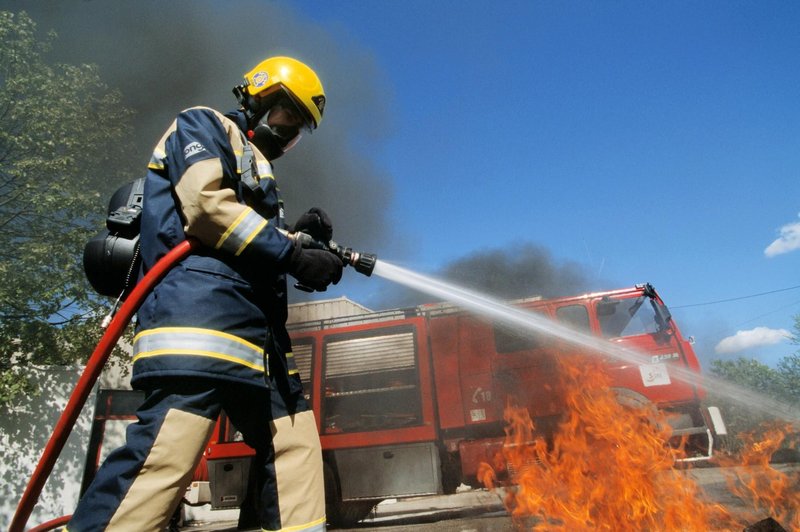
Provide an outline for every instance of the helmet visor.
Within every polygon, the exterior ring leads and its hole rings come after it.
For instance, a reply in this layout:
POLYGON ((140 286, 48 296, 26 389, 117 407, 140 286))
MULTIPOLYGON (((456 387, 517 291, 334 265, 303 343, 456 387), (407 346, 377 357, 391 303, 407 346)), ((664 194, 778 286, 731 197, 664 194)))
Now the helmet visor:
POLYGON ((311 133, 311 128, 309 123, 305 116, 291 97, 284 93, 279 96, 278 99, 271 104, 268 110, 258 123, 264 126, 270 130, 283 151, 287 151, 295 146, 305 132, 311 133))

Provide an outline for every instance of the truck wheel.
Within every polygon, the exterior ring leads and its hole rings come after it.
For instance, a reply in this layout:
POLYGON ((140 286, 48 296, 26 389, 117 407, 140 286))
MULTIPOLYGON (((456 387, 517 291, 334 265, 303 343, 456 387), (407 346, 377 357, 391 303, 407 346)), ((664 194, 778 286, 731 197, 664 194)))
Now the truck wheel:
POLYGON ((611 390, 621 405, 633 408, 649 408, 652 406, 652 402, 648 398, 643 395, 628 388, 616 387, 612 387, 611 390))
POLYGON ((367 516, 379 501, 343 501, 336 506, 332 513, 328 513, 327 517, 330 524, 335 527, 352 527, 367 516))
POLYGON ((658 428, 660 425, 657 407, 645 396, 628 388, 616 387, 612 387, 611 389, 620 405, 631 409, 641 411, 648 423, 658 428))
POLYGON ((326 508, 327 520, 330 525, 334 527, 351 527, 361 520, 365 518, 380 500, 348 501, 342 501, 338 480, 332 466, 325 462, 324 467, 325 492, 326 496, 326 508))

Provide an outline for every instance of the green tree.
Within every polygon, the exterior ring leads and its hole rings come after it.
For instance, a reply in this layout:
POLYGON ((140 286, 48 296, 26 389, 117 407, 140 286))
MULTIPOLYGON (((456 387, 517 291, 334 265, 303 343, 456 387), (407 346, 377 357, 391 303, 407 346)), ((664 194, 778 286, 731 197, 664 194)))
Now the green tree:
POLYGON ((753 359, 740 357, 734 360, 716 360, 712 361, 711 369, 713 373, 729 381, 749 388, 774 398, 780 398, 782 390, 779 371, 753 359))
MULTIPOLYGON (((734 360, 713 360, 711 366, 711 373, 727 381, 752 390, 771 398, 791 405, 799 403, 798 388, 800 381, 800 357, 796 354, 782 358, 774 369, 755 360, 741 357, 734 360)), ((710 389, 708 403, 721 407, 729 433, 722 443, 722 447, 730 451, 736 451, 741 448, 742 442, 738 435, 744 433, 759 433, 766 427, 765 422, 773 421, 780 422, 781 418, 769 419, 762 414, 756 413, 741 404, 723 395, 716 395, 710 389)), ((788 437, 784 445, 792 445, 796 437, 788 437)))
POLYGON ((779 361, 778 365, 780 393, 788 402, 800 404, 800 353, 795 353, 785 357, 779 361))
POLYGON ((0 381, 0 405, 9 405, 18 394, 32 390, 21 368, 30 365, 67 364, 85 360, 99 337, 99 299, 86 282, 82 268, 82 253, 85 242, 102 226, 105 200, 116 186, 133 176, 119 167, 129 149, 130 112, 122 106, 120 93, 105 86, 93 65, 48 64, 45 57, 57 38, 53 33, 38 39, 36 25, 26 13, 0 12, 0 197, 0 381))
MULTIPOLYGON (((794 353, 782 359, 777 366, 781 374, 781 385, 783 393, 787 400, 800 405, 800 349, 794 353)), ((800 314, 794 316, 794 325, 791 340, 793 344, 800 346, 800 314)))

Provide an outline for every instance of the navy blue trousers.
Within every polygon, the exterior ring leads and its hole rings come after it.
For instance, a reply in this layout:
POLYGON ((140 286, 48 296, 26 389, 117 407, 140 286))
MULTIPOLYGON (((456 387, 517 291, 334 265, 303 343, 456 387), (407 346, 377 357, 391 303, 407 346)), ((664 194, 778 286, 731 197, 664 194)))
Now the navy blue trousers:
POLYGON ((125 445, 110 454, 98 471, 94 480, 80 501, 67 528, 68 532, 85 532, 107 530, 161 531, 165 528, 184 494, 222 408, 241 433, 245 442, 256 450, 255 467, 251 477, 255 482, 257 517, 263 530, 325 530, 324 487, 320 443, 313 414, 301 394, 289 392, 286 382, 271 382, 271 389, 207 379, 188 378, 166 378, 151 382, 153 386, 145 390, 145 400, 137 412, 138 421, 128 426, 125 445))

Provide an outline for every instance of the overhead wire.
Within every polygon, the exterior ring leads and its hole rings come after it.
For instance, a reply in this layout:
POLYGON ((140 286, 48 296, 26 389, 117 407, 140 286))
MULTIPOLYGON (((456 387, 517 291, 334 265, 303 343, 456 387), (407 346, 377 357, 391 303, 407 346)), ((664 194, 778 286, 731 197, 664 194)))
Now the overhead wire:
POLYGON ((737 328, 765 317, 795 306, 800 304, 800 299, 789 304, 785 305, 771 311, 749 319, 745 321, 739 323, 733 326, 737 328))
POLYGON ((777 293, 796 289, 800 288, 800 284, 795 286, 789 287, 754 294, 724 299, 705 302, 674 306, 674 305, 669 306, 672 309, 676 309, 694 307, 723 303, 742 300, 777 293))

